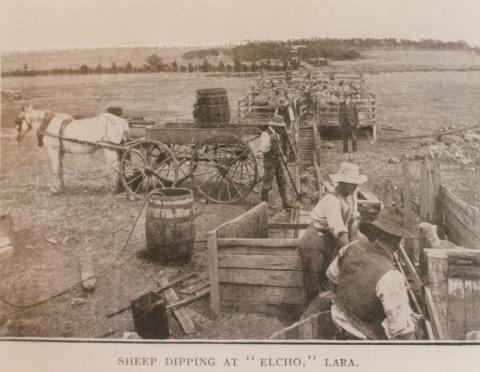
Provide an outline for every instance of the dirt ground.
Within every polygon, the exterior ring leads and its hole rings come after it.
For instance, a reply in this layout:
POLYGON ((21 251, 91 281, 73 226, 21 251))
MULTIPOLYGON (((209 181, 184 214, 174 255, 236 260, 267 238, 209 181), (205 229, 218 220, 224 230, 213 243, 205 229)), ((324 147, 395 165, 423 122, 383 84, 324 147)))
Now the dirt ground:
MULTIPOLYGON (((79 257, 87 246, 93 247, 97 276, 96 291, 85 294, 78 285, 65 294, 38 306, 23 309, 0 302, 0 336, 77 337, 122 337, 123 332, 134 330, 129 311, 109 319, 106 314, 127 304, 140 293, 156 286, 155 277, 163 269, 171 279, 194 270, 204 270, 206 262, 205 232, 245 211, 260 201, 259 194, 254 191, 243 204, 226 206, 196 202, 195 209, 203 213, 197 220, 197 241, 192 261, 189 265, 165 267, 145 258, 144 212, 140 217, 129 244, 125 247, 125 241, 143 206, 143 202, 130 202, 124 197, 113 197, 107 190, 105 169, 100 153, 91 158, 67 157, 65 163, 66 193, 56 196, 50 194, 48 188, 51 175, 46 152, 36 146, 34 138, 28 138, 19 148, 14 139, 13 118, 25 101, 2 101, 0 209, 11 208, 14 221, 14 255, 0 263, 0 298, 16 305, 33 304, 72 285, 80 279, 79 257)), ((231 107, 235 107, 237 99, 255 82, 251 79, 206 77, 199 75, 131 75, 12 79, 2 82, 5 88, 20 89, 39 107, 75 114, 94 115, 110 105, 120 105, 130 114, 141 114, 159 121, 172 118, 189 118, 196 88, 222 86, 229 90, 231 107)), ((410 72, 366 75, 367 85, 378 94, 377 119, 379 123, 402 129, 405 135, 433 132, 447 125, 466 126, 475 124, 480 116, 480 106, 476 105, 480 98, 480 72, 410 72)), ((334 172, 341 160, 350 160, 360 165, 361 171, 369 177, 367 187, 381 198, 383 181, 390 178, 394 184, 401 185, 400 164, 389 162, 392 157, 421 155, 427 149, 417 141, 388 143, 379 141, 375 144, 361 143, 356 155, 343 155, 338 141, 334 149, 322 149, 321 169, 323 178, 334 172)), ((242 339, 262 339, 282 328, 290 320, 251 314, 225 313, 215 320, 208 311, 208 301, 203 299, 189 306, 192 317, 198 327, 197 338, 242 339)), ((446 183, 467 202, 480 206, 476 185, 480 183, 480 171, 463 169, 458 165, 442 164, 442 176, 446 183)), ((412 160, 411 168, 414 181, 420 178, 420 163, 412 160)), ((173 338, 185 337, 172 320, 173 338)), ((383 131, 383 137, 395 134, 383 131)))

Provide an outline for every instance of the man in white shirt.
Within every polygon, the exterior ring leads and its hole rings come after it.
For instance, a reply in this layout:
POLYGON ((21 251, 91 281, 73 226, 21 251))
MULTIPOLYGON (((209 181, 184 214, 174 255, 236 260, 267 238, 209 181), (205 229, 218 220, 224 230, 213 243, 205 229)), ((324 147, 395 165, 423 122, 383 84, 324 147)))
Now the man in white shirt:
POLYGON ((350 242, 352 238, 356 239, 356 228, 360 215, 357 208, 357 199, 356 192, 358 185, 367 181, 367 176, 359 174, 359 167, 352 163, 344 162, 340 164, 338 172, 329 176, 336 185, 335 190, 324 195, 311 212, 312 221, 300 243, 300 250, 305 274, 305 285, 309 299, 313 298, 321 288, 326 286, 325 272, 330 262, 336 255, 339 249, 350 242))
MULTIPOLYGON (((292 207, 288 201, 286 188, 287 182, 283 169, 281 156, 282 156, 279 146, 280 139, 278 134, 272 126, 265 126, 260 137, 260 150, 263 154, 264 158, 264 169, 263 184, 261 196, 262 200, 268 202, 268 195, 272 187, 274 176, 276 179, 279 193, 282 200, 283 209, 290 209, 292 207)), ((283 122, 283 120, 280 116, 278 120, 283 122)), ((272 121, 272 125, 276 123, 272 121)))
POLYGON ((389 339, 410 340, 415 339, 416 316, 411 309, 404 277, 395 267, 393 261, 393 254, 398 247, 402 238, 412 238, 410 232, 398 226, 402 216, 396 218, 394 213, 382 213, 375 221, 360 223, 360 231, 371 241, 368 243, 352 242, 341 249, 336 259, 332 262, 327 271, 327 275, 331 283, 335 285, 335 299, 331 309, 332 320, 346 339, 389 339))

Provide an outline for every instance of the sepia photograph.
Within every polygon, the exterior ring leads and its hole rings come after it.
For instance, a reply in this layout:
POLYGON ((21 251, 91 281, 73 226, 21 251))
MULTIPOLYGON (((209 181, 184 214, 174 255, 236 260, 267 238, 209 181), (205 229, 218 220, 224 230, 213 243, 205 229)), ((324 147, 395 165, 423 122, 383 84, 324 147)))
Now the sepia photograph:
MULTIPOLYGON (((91 358, 89 370, 159 368, 167 370, 249 368, 382 370, 390 363, 374 356, 389 352, 406 368, 426 355, 422 363, 445 360, 457 345, 457 356, 480 354, 480 4, 471 0, 363 0, 203 0, 1 0, 0 253, 0 371, 65 370, 68 360, 91 358), (62 355, 55 370, 46 354, 62 355), (43 358, 35 353, 45 347, 43 358), (107 357, 99 356, 108 346, 107 357)), ((467 371, 476 369, 463 358, 455 364, 467 371)))

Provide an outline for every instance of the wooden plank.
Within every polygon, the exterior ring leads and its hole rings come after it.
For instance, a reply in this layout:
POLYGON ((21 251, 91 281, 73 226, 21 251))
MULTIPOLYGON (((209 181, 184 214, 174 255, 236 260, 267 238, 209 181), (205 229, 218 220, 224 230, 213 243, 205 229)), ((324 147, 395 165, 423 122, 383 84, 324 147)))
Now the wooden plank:
POLYGON ((430 323, 434 332, 436 339, 442 340, 445 339, 445 331, 442 326, 435 302, 434 302, 430 288, 426 287, 424 289, 425 296, 425 300, 427 308, 429 315, 430 323))
POLYGON ((258 247, 233 246, 223 247, 219 246, 218 249, 219 254, 228 255, 268 255, 273 256, 277 255, 284 256, 294 256, 298 254, 298 247, 258 247))
POLYGON ((208 288, 204 288, 197 293, 193 296, 184 299, 168 305, 166 310, 173 310, 175 314, 177 312, 178 312, 182 310, 187 310, 182 308, 182 307, 187 305, 201 298, 205 297, 210 294, 210 289, 208 288))
POLYGON ((443 221, 441 201, 440 195, 441 181, 440 158, 439 154, 435 153, 433 157, 433 168, 431 173, 433 186, 433 195, 434 193, 433 200, 433 221, 437 226, 438 224, 441 236, 444 236, 443 225, 444 225, 443 221))
POLYGON ((302 270, 302 264, 299 255, 289 256, 255 255, 218 255, 218 264, 219 268, 239 268, 254 269, 277 270, 302 270))
POLYGON ((414 280, 415 284, 419 289, 423 287, 423 283, 419 276, 415 267, 411 261, 404 248, 400 246, 399 250, 402 260, 406 265, 408 269, 409 273, 413 280, 414 280))
POLYGON ((480 280, 465 280, 465 294, 466 316, 466 326, 467 332, 474 330, 480 330, 480 280))
POLYGON ((430 322, 431 321, 425 320, 425 327, 427 335, 427 339, 430 340, 435 340, 436 338, 433 331, 432 326, 430 322))
POLYGON ((298 317, 301 313, 303 306, 299 305, 283 304, 282 305, 265 303, 264 302, 236 301, 230 301, 221 299, 221 304, 222 308, 231 309, 229 310, 240 312, 265 314, 284 317, 287 315, 293 317, 298 317))
POLYGON ((409 160, 404 154, 401 159, 403 186, 402 193, 403 191, 403 206, 402 204, 403 220, 404 225, 408 230, 412 222, 412 217, 411 202, 410 177, 410 171, 409 160))
MULTIPOLYGON (((174 315, 181 327, 185 334, 194 334, 196 331, 195 325, 189 316, 185 309, 181 308, 173 311, 174 315)), ((167 302, 167 309, 170 304, 178 302, 179 298, 173 288, 170 288, 164 291, 164 295, 167 302)), ((161 273, 161 275, 156 279, 161 287, 168 287, 169 283, 168 279, 165 273, 161 273)))
POLYGON ((477 236, 473 233, 471 229, 471 225, 468 225, 459 218, 457 214, 452 213, 452 210, 448 208, 444 208, 445 228, 447 234, 450 240, 459 245, 474 249, 478 249, 480 246, 480 241, 477 236))
POLYGON ((390 180, 388 178, 384 183, 384 199, 385 207, 388 208, 392 207, 393 201, 393 186, 390 180))
POLYGON ((244 238, 218 238, 217 243, 219 247, 237 246, 252 247, 272 248, 289 247, 297 247, 299 244, 299 239, 282 239, 244 238))
POLYGON ((269 229, 296 229, 294 230, 306 229, 309 225, 309 223, 297 223, 287 222, 289 223, 283 222, 279 222, 277 223, 269 223, 268 226, 269 229))
POLYGON ((219 282, 224 283, 249 284, 256 285, 268 285, 284 287, 294 287, 303 288, 303 275, 302 271, 271 270, 241 269, 232 269, 218 268, 219 282))
MULTIPOLYGON (((243 224, 244 222, 252 219, 258 211, 258 214, 264 217, 266 216, 268 219, 268 215, 265 214, 265 208, 268 214, 268 207, 267 203, 263 202, 253 208, 240 215, 233 219, 224 223, 217 227, 218 233, 218 237, 223 238, 233 238, 237 237, 235 228, 239 223, 243 224)), ((252 232, 248 232, 246 233, 252 234, 252 232)))
POLYGON ((466 326, 465 299, 465 290, 464 279, 452 278, 448 278, 448 301, 447 305, 448 313, 448 329, 449 339, 458 340, 464 340, 467 332, 466 326))
POLYGON ((304 290, 301 288, 279 287, 273 286, 247 285, 239 284, 220 284, 220 296, 222 300, 239 301, 260 302, 274 304, 296 304, 301 305, 305 304, 304 290))
POLYGON ((448 277, 451 278, 467 279, 468 281, 480 279, 480 268, 475 266, 464 266, 450 265, 449 263, 448 272, 448 277))
POLYGON ((210 307, 214 315, 218 316, 220 312, 219 282, 218 272, 217 239, 217 229, 208 232, 207 243, 207 252, 208 254, 207 261, 209 277, 210 291, 210 307))
POLYGON ((448 298, 448 256, 443 251, 445 250, 433 249, 425 249, 424 251, 427 267, 427 277, 428 285, 431 291, 432 297, 438 313, 439 323, 442 329, 445 333, 445 337, 449 338, 448 329, 448 324, 447 320, 448 316, 447 306, 448 298))
POLYGON ((81 281, 82 288, 87 291, 93 291, 96 285, 95 268, 93 261, 93 252, 91 246, 84 246, 84 251, 80 259, 81 281))
POLYGON ((474 249, 480 249, 480 228, 478 222, 480 219, 480 211, 464 202, 452 193, 450 189, 442 185, 440 191, 441 204, 444 212, 447 232, 455 243, 474 249))
POLYGON ((188 295, 192 295, 201 290, 209 286, 209 284, 208 280, 203 280, 186 288, 179 290, 180 293, 188 295))

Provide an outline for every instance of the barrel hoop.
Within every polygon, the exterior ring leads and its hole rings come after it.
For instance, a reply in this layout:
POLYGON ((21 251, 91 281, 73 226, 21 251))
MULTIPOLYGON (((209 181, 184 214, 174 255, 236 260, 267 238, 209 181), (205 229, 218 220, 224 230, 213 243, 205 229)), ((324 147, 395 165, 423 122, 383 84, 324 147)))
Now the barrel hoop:
POLYGON ((187 209, 192 209, 193 207, 193 201, 188 203, 182 204, 162 204, 150 203, 148 207, 150 209, 166 209, 170 210, 187 209))
MULTIPOLYGON (((180 223, 189 222, 194 223, 193 216, 194 215, 189 215, 191 216, 182 217, 162 218, 161 223, 161 225, 172 225, 180 223)), ((148 215, 156 219, 160 219, 162 217, 158 216, 153 215, 155 214, 150 213, 148 215)))

